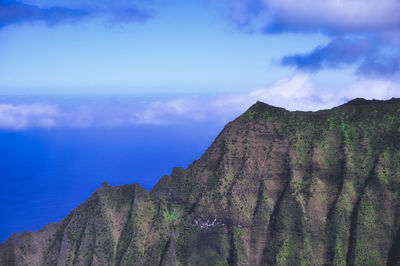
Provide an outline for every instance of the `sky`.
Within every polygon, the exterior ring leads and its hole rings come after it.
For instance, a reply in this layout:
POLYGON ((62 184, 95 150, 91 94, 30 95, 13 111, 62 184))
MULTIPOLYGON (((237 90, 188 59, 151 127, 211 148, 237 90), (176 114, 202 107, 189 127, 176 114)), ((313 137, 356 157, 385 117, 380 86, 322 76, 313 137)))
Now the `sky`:
POLYGON ((334 107, 354 98, 387 99, 400 96, 400 4, 397 0, 98 0, 0 0, 0 141, 2 149, 0 156, 0 212, 5 215, 0 224, 0 242, 16 231, 41 229, 46 223, 59 221, 106 180, 112 185, 139 182, 148 190, 165 174, 169 174, 174 166, 186 166, 202 154, 225 125, 258 101, 292 110, 312 111, 334 107))

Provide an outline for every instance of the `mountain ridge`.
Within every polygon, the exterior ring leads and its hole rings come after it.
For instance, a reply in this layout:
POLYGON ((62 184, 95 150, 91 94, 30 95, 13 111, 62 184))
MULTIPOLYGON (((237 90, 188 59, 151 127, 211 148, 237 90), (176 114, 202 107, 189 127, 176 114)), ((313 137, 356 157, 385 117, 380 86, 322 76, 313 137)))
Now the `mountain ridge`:
POLYGON ((400 240, 400 202, 398 196, 400 182, 400 99, 393 99, 386 101, 355 99, 335 108, 313 112, 290 111, 259 102, 250 107, 244 114, 227 124, 204 154, 185 169, 181 167, 174 168, 170 176, 163 176, 150 192, 136 183, 112 188, 106 181, 86 200, 59 223, 49 224, 39 231, 12 235, 7 241, 0 244, 0 265, 243 265, 290 265, 302 263, 309 265, 355 265, 371 263, 375 265, 394 265, 399 262, 400 240))

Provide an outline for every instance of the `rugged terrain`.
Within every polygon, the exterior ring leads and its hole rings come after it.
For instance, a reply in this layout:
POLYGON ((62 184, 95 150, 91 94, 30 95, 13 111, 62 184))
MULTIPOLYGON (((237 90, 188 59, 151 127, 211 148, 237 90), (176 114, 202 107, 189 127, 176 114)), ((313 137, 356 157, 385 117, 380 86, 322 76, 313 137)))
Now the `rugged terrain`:
POLYGON ((105 183, 83 204, 75 209, 61 222, 48 225, 38 232, 24 232, 20 235, 16 233, 0 246, 0 265, 387 265, 397 265, 400 260, 400 99, 385 101, 371 101, 356 99, 336 108, 315 112, 291 112, 259 102, 226 126, 202 157, 187 168, 175 168, 170 176, 163 176, 152 191, 148 192, 137 183, 113 188, 105 183))

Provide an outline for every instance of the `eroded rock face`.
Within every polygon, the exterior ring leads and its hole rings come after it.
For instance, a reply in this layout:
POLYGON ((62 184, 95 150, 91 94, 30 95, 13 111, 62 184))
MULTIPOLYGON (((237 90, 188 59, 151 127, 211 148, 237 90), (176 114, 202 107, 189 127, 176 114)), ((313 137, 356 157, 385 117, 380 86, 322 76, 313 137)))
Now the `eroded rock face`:
POLYGON ((49 225, 37 232, 25 232, 21 235, 14 235, 0 246, 0 265, 369 265, 394 265, 400 261, 400 100, 372 101, 357 99, 337 108, 318 112, 290 112, 258 102, 240 117, 227 125, 203 156, 186 169, 176 167, 170 176, 164 176, 150 193, 137 184, 115 187, 104 184, 83 204, 74 210, 61 222, 49 225))

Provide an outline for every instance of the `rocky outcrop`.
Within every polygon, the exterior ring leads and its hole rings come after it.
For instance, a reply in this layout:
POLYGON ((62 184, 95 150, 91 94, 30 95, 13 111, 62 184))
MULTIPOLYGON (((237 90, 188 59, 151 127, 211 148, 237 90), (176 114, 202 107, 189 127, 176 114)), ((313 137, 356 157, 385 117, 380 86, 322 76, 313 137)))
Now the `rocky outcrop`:
POLYGON ((386 265, 397 265, 400 260, 400 100, 374 101, 357 99, 336 108, 315 112, 290 112, 258 102, 242 115, 227 125, 202 157, 187 168, 175 168, 170 176, 163 176, 150 193, 136 184, 112 187, 105 183, 83 204, 74 210, 62 222, 48 225, 40 231, 16 234, 0 245, 0 265, 386 265))

